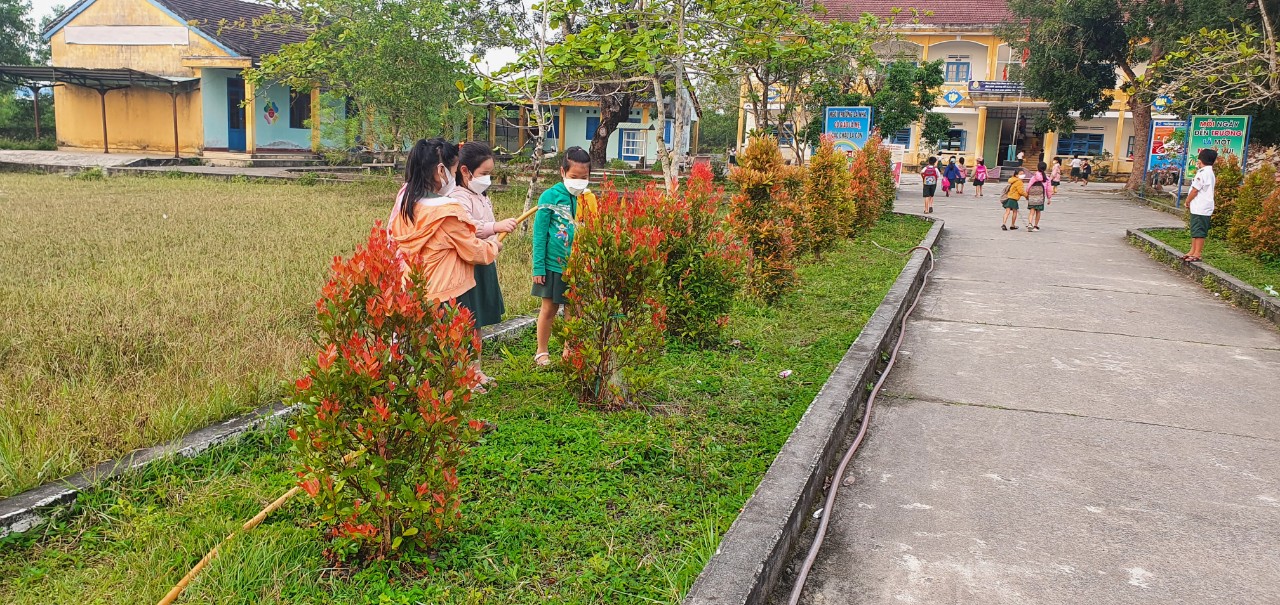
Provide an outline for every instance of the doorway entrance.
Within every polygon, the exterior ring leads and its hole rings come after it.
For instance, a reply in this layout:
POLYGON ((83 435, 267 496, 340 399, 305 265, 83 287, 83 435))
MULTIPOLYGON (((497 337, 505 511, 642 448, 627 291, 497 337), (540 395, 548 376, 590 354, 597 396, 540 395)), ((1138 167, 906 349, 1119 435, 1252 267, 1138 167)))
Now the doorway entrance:
POLYGON ((229 78, 227 82, 228 124, 228 151, 243 152, 247 150, 246 129, 245 118, 246 112, 243 106, 246 95, 245 81, 240 78, 229 78))

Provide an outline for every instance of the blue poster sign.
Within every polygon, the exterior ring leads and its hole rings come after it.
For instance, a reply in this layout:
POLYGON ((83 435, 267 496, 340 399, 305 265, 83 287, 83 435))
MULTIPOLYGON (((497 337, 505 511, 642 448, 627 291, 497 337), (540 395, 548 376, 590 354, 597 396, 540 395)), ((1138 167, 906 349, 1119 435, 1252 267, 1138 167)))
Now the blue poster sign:
POLYGON ((1147 173, 1163 171, 1176 171, 1182 164, 1182 160, 1186 139, 1186 130, 1187 122, 1183 120, 1152 120, 1149 140, 1150 146, 1148 153, 1147 173))
POLYGON ((826 107, 824 133, 834 135, 836 149, 849 153, 861 149, 869 138, 872 127, 872 107, 826 107))

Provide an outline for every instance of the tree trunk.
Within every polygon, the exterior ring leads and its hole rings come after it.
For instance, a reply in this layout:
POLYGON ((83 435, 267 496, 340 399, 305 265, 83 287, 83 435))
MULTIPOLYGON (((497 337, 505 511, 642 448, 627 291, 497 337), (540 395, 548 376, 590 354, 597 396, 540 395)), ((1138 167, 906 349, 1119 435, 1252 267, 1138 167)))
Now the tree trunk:
MULTIPOLYGON (((1138 190, 1143 186, 1145 169, 1150 148, 1150 142, 1149 138, 1152 116, 1152 108, 1150 104, 1141 100, 1141 95, 1129 97, 1128 104, 1129 109, 1132 113, 1132 120, 1135 134, 1133 164, 1129 178, 1125 188, 1129 190, 1138 190)), ((1124 133, 1117 133, 1118 138, 1124 133)))
POLYGON ((589 151, 593 166, 600 168, 605 167, 608 161, 607 155, 610 139, 620 123, 627 121, 632 110, 634 99, 634 93, 620 93, 601 96, 599 106, 600 122, 591 142, 589 151))

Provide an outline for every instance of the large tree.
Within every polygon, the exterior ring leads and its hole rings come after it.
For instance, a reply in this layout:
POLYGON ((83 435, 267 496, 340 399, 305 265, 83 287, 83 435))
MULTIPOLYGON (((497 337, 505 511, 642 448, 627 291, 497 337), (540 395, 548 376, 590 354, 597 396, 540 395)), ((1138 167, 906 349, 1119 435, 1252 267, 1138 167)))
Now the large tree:
POLYGON ((305 32, 306 41, 285 45, 278 53, 262 58, 260 66, 248 73, 251 80, 280 82, 296 90, 307 90, 316 85, 350 99, 354 110, 351 120, 361 122, 357 129, 375 149, 400 154, 407 141, 424 136, 455 134, 470 108, 451 102, 457 98, 455 84, 466 70, 465 59, 469 53, 481 53, 492 41, 506 39, 514 21, 506 17, 524 9, 518 0, 503 0, 482 4, 477 0, 275 0, 281 10, 248 24, 230 23, 222 26, 252 28, 257 35, 271 35, 282 31, 305 32))
MULTIPOLYGON (((1158 86, 1152 78, 1141 78, 1147 65, 1162 59, 1184 36, 1203 27, 1214 28, 1225 27, 1240 11, 1240 0, 1011 0, 1007 2, 1013 17, 999 28, 998 34, 1027 58, 1025 68, 1018 71, 1029 93, 1050 102, 1047 115, 1040 119, 1039 128, 1071 133, 1078 119, 1090 120, 1108 110, 1115 99, 1111 92, 1117 88, 1128 95, 1127 108, 1132 113, 1135 136, 1134 166, 1145 165, 1153 103, 1158 86)), ((1126 187, 1133 189, 1142 186, 1141 170, 1134 170, 1126 187)))
POLYGON ((1271 0, 1267 3, 1255 1, 1247 2, 1240 19, 1223 29, 1199 29, 1180 39, 1177 46, 1155 64, 1149 76, 1154 79, 1153 85, 1173 100, 1175 108, 1181 113, 1218 111, 1223 112, 1243 111, 1254 115, 1280 104, 1280 35, 1276 19, 1280 0, 1271 0))
POLYGON ((23 65, 30 64, 37 50, 37 39, 32 21, 27 17, 32 8, 28 0, 0 0, 0 64, 23 65))

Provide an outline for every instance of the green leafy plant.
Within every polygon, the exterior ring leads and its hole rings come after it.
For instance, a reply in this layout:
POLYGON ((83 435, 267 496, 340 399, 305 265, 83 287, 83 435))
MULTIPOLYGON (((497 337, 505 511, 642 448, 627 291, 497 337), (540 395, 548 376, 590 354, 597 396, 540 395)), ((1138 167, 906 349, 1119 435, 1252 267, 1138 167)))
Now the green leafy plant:
POLYGON ((836 150, 833 135, 822 135, 819 146, 811 159, 804 195, 812 209, 811 220, 807 228, 813 235, 813 251, 819 256, 835 247, 848 231, 848 226, 854 222, 856 214, 850 190, 850 174, 848 160, 844 154, 836 150))
POLYGON ((667 336, 689 343, 711 344, 719 341, 729 316, 735 296, 741 288, 745 271, 747 251, 744 243, 734 237, 723 217, 724 189, 713 186, 712 167, 701 164, 694 167, 688 180, 667 203, 662 251, 666 258, 663 281, 664 301, 667 307, 667 336))
POLYGON ((105 179, 106 175, 103 169, 99 167, 93 167, 77 172, 71 175, 71 178, 75 180, 86 181, 100 181, 105 179))
POLYGON ((368 242, 347 259, 335 258, 321 299, 316 303, 319 352, 307 361, 307 372, 295 382, 286 402, 302 407, 288 433, 296 448, 298 485, 314 500, 331 543, 329 558, 340 561, 395 558, 404 553, 427 550, 460 519, 458 464, 483 423, 470 418, 473 390, 480 382, 472 362, 478 358, 481 342, 469 311, 436 303, 428 298, 423 264, 418 258, 399 255, 381 225, 373 227, 368 242))
POLYGON ((875 130, 866 145, 874 150, 872 166, 872 172, 878 183, 878 189, 881 195, 879 206, 881 215, 892 213, 897 193, 897 185, 894 178, 893 169, 892 152, 887 148, 883 146, 883 139, 879 131, 875 130))
POLYGON ((1265 163, 1246 176, 1237 196, 1234 211, 1230 220, 1226 234, 1227 243, 1237 251, 1246 252, 1252 248, 1250 229, 1254 224, 1262 211, 1263 203, 1276 189, 1276 170, 1272 165, 1265 163))
POLYGON ((303 172, 296 180, 297 184, 305 186, 316 186, 319 182, 319 175, 315 172, 303 172))
POLYGON ((744 238, 752 254, 748 274, 750 279, 748 289, 753 295, 772 305, 796 284, 797 276, 794 261, 796 246, 792 238, 794 224, 786 218, 786 210, 780 201, 783 185, 782 173, 785 169, 775 138, 768 136, 753 137, 739 159, 739 167, 730 173, 730 179, 740 186, 741 192, 732 198, 730 217, 730 223, 737 234, 744 238))
POLYGON ((597 209, 583 217, 574 237, 574 249, 564 273, 568 302, 559 333, 565 344, 565 362, 562 366, 569 387, 582 402, 613 409, 629 403, 642 377, 640 371, 661 354, 667 309, 662 301, 663 255, 665 196, 653 183, 645 189, 625 196, 609 187, 599 197, 597 209))
POLYGON ((1280 190, 1276 190, 1264 200, 1261 211, 1254 223, 1250 228, 1251 252, 1265 262, 1271 262, 1280 261, 1280 190))

